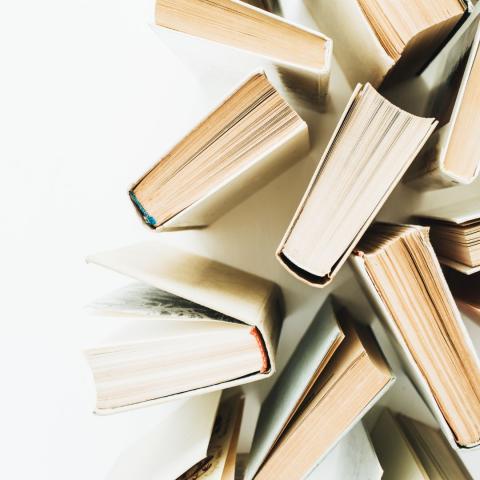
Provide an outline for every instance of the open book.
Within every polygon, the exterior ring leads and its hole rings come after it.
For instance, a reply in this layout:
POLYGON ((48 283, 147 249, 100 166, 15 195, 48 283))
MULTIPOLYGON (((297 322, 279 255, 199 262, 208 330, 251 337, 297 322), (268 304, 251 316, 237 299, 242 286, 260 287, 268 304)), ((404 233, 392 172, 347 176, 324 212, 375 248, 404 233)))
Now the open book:
POLYGON ((442 264, 469 275, 480 271, 480 200, 478 197, 433 210, 417 216, 422 224, 430 226, 430 236, 432 244, 442 264))
POLYGON ((352 86, 359 82, 370 82, 377 88, 383 83, 391 83, 400 79, 417 74, 444 42, 466 12, 466 3, 461 0, 437 0, 433 2, 429 0, 304 0, 321 29, 335 41, 335 55, 352 86))
POLYGON ((162 230, 206 226, 304 155, 309 149, 308 129, 306 124, 273 87, 262 71, 252 75, 163 157, 130 191, 130 197, 148 226, 162 230))
POLYGON ((480 170, 480 138, 477 133, 480 128, 480 121, 478 113, 480 109, 480 54, 478 53, 480 41, 480 4, 477 4, 469 19, 455 35, 422 75, 426 86, 422 88, 416 83, 407 84, 401 94, 408 102, 417 105, 425 104, 420 114, 434 116, 439 119, 439 127, 429 141, 409 174, 409 179, 421 188, 438 188, 460 184, 469 184, 477 177, 480 170))
POLYGON ((462 447, 472 447, 480 444, 480 366, 467 332, 429 240, 427 227, 378 223, 372 226, 360 242, 352 258, 352 262, 373 305, 391 333, 407 372, 452 444, 462 447))
POLYGON ((275 372, 275 352, 282 320, 281 294, 277 286, 271 282, 212 260, 185 252, 158 242, 135 245, 91 256, 87 260, 143 281, 93 304, 92 308, 98 315, 98 322, 110 321, 113 330, 102 343, 86 351, 87 359, 92 371, 97 392, 96 413, 108 413, 182 397, 200 394, 266 378, 275 372))
POLYGON ((379 94, 370 84, 356 88, 319 163, 305 194, 277 251, 278 258, 284 267, 296 277, 313 286, 321 287, 329 283, 345 261, 359 239, 382 206, 435 127, 436 121, 414 116, 396 107, 379 94))
POLYGON ((188 35, 248 52, 253 55, 265 58, 275 64, 286 86, 316 100, 322 100, 326 96, 331 65, 332 51, 332 41, 322 34, 286 20, 279 16, 241 1, 235 0, 156 0, 156 25, 188 35))
POLYGON ((389 410, 384 410, 374 426, 371 434, 375 449, 384 470, 386 479, 393 480, 436 480, 440 479, 473 480, 456 453, 445 440, 441 432, 411 418, 401 415, 393 415, 389 410))
POLYGON ((314 468, 390 386, 394 378, 371 332, 367 328, 353 323, 345 309, 336 315, 329 300, 327 300, 304 335, 262 406, 255 433, 246 474, 246 480, 263 479, 290 480, 294 478, 303 478, 314 468))

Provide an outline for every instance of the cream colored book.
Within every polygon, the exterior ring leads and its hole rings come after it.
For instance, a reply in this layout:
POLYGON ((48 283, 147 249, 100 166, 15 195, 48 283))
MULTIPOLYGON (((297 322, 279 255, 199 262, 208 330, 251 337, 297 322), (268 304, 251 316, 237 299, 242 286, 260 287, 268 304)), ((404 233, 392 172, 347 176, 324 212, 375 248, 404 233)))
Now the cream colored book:
POLYGON ((408 176, 413 185, 426 189, 432 189, 472 183, 478 176, 480 169, 480 141, 477 132, 480 127, 478 112, 480 108, 480 57, 479 53, 480 35, 480 4, 478 4, 467 21, 422 75, 428 90, 416 88, 414 84, 403 95, 410 97, 410 102, 421 103, 420 95, 428 100, 421 114, 434 116, 439 119, 439 127, 425 147, 408 176))
POLYGON ((320 463, 308 476, 308 480, 381 480, 383 475, 383 470, 373 446, 369 435, 362 422, 359 422, 336 446, 320 463))
POLYGON ((480 271, 480 198, 476 197, 468 200, 426 212, 417 216, 419 222, 430 227, 430 239, 439 259, 442 264, 469 275, 480 271))
POLYGON ((344 263, 365 230, 372 221, 435 127, 435 119, 416 117, 395 106, 378 93, 370 84, 356 88, 316 169, 305 194, 277 250, 277 256, 282 265, 297 278, 312 286, 323 287, 329 283, 344 263))
POLYGON ((457 271, 447 267, 444 270, 446 278, 459 309, 469 318, 480 324, 480 273, 476 273, 471 275, 466 275, 457 271))
POLYGON ((262 480, 266 479, 287 480, 303 478, 311 472, 335 446, 354 426, 392 383, 394 378, 372 334, 367 328, 355 324, 344 309, 335 313, 328 299, 303 337, 262 406, 256 429, 245 476, 246 480, 262 480))
POLYGON ((262 71, 252 75, 176 145, 131 188, 130 196, 138 211, 148 226, 160 230, 200 227, 206 226, 302 157, 309 149, 309 139, 307 125, 274 88, 262 71))
POLYGON ((332 40, 319 32, 291 22, 262 8, 237 0, 156 0, 155 24, 160 27, 246 52, 255 57, 266 59, 274 64, 283 78, 285 86, 315 100, 322 101, 327 93, 332 54, 332 40))
POLYGON ((378 419, 371 433, 374 446, 384 471, 383 480, 448 480, 452 479, 459 480, 473 480, 455 452, 446 441, 440 431, 408 417, 401 415, 393 415, 389 410, 384 410, 378 419))
POLYGON ((466 10, 467 4, 460 0, 438 0, 434 2, 427 0, 304 0, 307 6, 321 29, 332 38, 335 44, 335 56, 351 85, 369 82, 376 87, 416 75, 443 43, 462 18, 466 10))
POLYGON ((378 223, 372 226, 360 242, 352 258, 352 263, 375 309, 391 334, 408 374, 436 418, 443 432, 454 447, 474 447, 480 443, 480 366, 470 338, 467 332, 429 240, 427 227, 378 223))
POLYGON ((283 316, 281 293, 274 283, 209 259, 188 253, 158 242, 130 246, 90 256, 87 260, 143 282, 127 287, 92 304, 100 328, 107 328, 101 323, 109 321, 108 336, 86 351, 87 360, 92 371, 97 393, 96 413, 109 413, 195 395, 267 378, 275 372, 275 353, 283 316))

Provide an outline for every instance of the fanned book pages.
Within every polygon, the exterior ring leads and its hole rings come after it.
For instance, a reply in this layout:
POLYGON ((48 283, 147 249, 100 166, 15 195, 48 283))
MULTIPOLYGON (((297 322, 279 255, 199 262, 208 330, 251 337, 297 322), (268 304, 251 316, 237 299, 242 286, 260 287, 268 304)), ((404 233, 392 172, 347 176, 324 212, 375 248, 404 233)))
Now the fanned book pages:
POLYGON ((418 72, 446 40, 451 32, 462 19, 466 10, 466 3, 460 0, 401 0, 304 0, 322 30, 333 39, 335 46, 335 55, 351 85, 368 82, 378 87, 382 84, 395 82, 404 78, 415 76, 418 72))
POLYGON ((345 310, 335 313, 328 298, 300 342, 263 404, 256 428, 246 473, 246 480, 262 479, 290 480, 294 478, 304 478, 351 429, 393 382, 394 378, 372 334, 367 328, 354 324, 345 310))
POLYGON ((417 216, 419 222, 430 227, 430 236, 432 244, 442 264, 469 275, 480 271, 480 197, 471 199, 426 212, 417 216))
POLYGON ((439 119, 439 127, 427 144, 408 175, 413 185, 428 189, 432 189, 472 183, 478 176, 480 169, 480 138, 477 133, 480 128, 480 118, 478 114, 480 107, 480 57, 478 53, 480 41, 480 4, 477 4, 469 19, 456 34, 422 76, 426 86, 421 88, 415 83, 407 84, 401 93, 399 101, 404 101, 414 105, 425 105, 420 114, 432 115, 439 119))
POLYGON ((480 366, 471 342, 428 237, 428 227, 379 223, 372 226, 360 242, 352 258, 352 262, 373 305, 391 333, 407 372, 452 444, 461 447, 474 447, 480 443, 480 366))
POLYGON ((468 480, 472 479, 459 457, 446 441, 440 431, 408 417, 401 415, 394 415, 389 410, 384 410, 372 430, 372 439, 380 461, 384 470, 383 480, 468 480))
POLYGON ((87 260, 142 281, 94 303, 92 307, 102 330, 108 329, 109 335, 102 342, 86 351, 87 359, 93 374, 97 392, 96 413, 108 413, 221 389, 269 377, 275 370, 275 351, 283 318, 281 293, 274 283, 209 259, 188 253, 158 242, 135 245, 91 256, 87 260))
POLYGON ((469 318, 480 324, 480 272, 470 275, 466 275, 457 271, 447 267, 444 270, 446 278, 459 309, 469 318))
POLYGON ((279 94, 271 84, 264 73, 259 72, 251 76, 161 159, 130 191, 131 199, 146 223, 151 227, 162 230, 206 226, 300 158, 309 150, 308 126, 279 94))
POLYGON ((416 117, 391 104, 368 84, 356 88, 344 113, 322 157, 304 196, 277 251, 277 256, 282 265, 296 277, 313 286, 322 287, 328 284, 346 260, 357 242, 384 203, 435 127, 435 120, 416 117))
POLYGON ((383 470, 376 454, 369 435, 360 421, 336 446, 320 463, 308 476, 308 480, 382 480, 383 470))
POLYGON ((287 87, 315 100, 322 101, 327 93, 332 54, 332 41, 319 32, 291 22, 277 15, 238 0, 156 0, 156 25, 188 35, 244 51, 256 56, 265 58, 275 64, 287 87))

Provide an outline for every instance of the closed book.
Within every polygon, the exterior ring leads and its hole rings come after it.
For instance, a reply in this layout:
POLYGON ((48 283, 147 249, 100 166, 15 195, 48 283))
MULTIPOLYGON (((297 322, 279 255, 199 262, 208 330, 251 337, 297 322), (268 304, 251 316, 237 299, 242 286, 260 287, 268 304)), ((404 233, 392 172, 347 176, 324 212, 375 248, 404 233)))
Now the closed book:
POLYGON ((480 442, 480 364, 428 237, 428 228, 414 225, 400 225, 379 223, 372 226, 362 239, 351 258, 353 267, 373 306, 386 327, 403 362, 405 370, 435 417, 443 432, 454 448, 469 448, 477 446, 480 442))
POLYGON ((441 46, 462 19, 467 9, 468 3, 460 0, 444 0, 433 2, 422 0, 397 1, 393 0, 304 0, 321 29, 332 38, 335 44, 335 55, 351 85, 369 82, 376 87, 387 84, 391 84, 415 75, 441 46))
POLYGON ((147 225, 158 230, 172 230, 207 226, 302 157, 309 149, 308 126, 280 95, 262 71, 253 74, 237 88, 216 108, 176 145, 131 188, 130 196, 135 207, 147 225))
POLYGON ((417 117, 406 112, 389 102, 370 85, 357 86, 315 171, 309 185, 277 250, 277 259, 294 276, 312 286, 321 287, 328 285, 347 259, 353 249, 434 129, 436 124, 434 119, 417 117))
MULTIPOLYGON (((332 41, 320 32, 290 21, 266 9, 238 0, 156 0, 155 24, 160 28, 178 32, 202 43, 208 42, 214 45, 226 46, 234 52, 239 50, 260 61, 265 60, 273 64, 283 80, 283 84, 289 89, 313 101, 323 103, 327 94, 332 57, 332 41)), ((192 42, 192 50, 196 46, 192 42)))
POLYGON ((303 478, 312 471, 353 427, 390 386, 394 378, 373 336, 367 328, 354 323, 345 309, 335 313, 331 303, 327 300, 306 332, 263 404, 257 424, 246 473, 246 480, 303 478))

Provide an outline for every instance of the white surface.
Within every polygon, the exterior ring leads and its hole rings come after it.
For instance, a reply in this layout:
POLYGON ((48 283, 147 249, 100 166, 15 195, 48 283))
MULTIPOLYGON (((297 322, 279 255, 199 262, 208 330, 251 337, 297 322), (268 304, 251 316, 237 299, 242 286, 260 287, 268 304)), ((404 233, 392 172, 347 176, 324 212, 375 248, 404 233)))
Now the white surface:
MULTIPOLYGON (((222 70, 210 69, 216 80, 203 88, 163 45, 148 25, 153 19, 153 0, 80 1, 0 2, 0 132, 0 158, 3 198, 0 214, 2 285, 2 333, 0 341, 1 396, 0 477, 11 479, 102 479, 108 476, 120 455, 133 455, 134 445, 149 434, 179 404, 169 404, 109 417, 94 417, 92 384, 80 349, 89 337, 79 307, 95 297, 129 281, 83 262, 88 253, 151 238, 155 234, 142 226, 126 194, 127 187, 200 117, 209 101, 202 92, 223 94, 210 87, 224 77, 222 70)), ((280 343, 278 363, 281 369, 327 292, 304 286, 289 276, 275 260, 273 255, 350 93, 340 72, 335 67, 331 81, 332 97, 326 114, 298 110, 310 124, 314 147, 312 154, 205 231, 167 234, 176 243, 278 281, 284 290, 288 311, 280 343)), ((401 185, 379 215, 384 219, 405 219, 408 213, 473 196, 480 191, 479 183, 422 195, 401 185)), ((383 403, 424 420, 432 419, 404 378, 399 378, 383 403)), ((248 448, 260 402, 272 382, 268 380, 247 387, 248 397, 240 448, 248 448)), ((332 286, 353 305, 365 304, 345 267, 332 286)), ((287 16, 313 26, 300 0, 283 2, 287 16)), ((475 478, 480 478, 480 452, 463 454, 475 478)), ((477 348, 480 344, 479 327, 469 324, 477 348)), ((168 441, 168 432, 161 432, 163 440, 168 441)))

